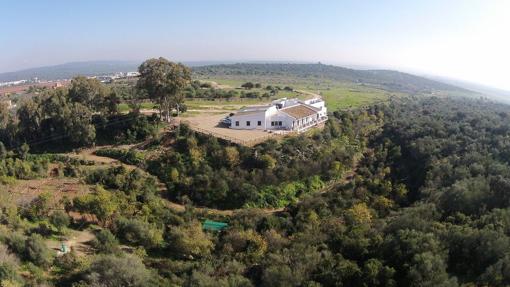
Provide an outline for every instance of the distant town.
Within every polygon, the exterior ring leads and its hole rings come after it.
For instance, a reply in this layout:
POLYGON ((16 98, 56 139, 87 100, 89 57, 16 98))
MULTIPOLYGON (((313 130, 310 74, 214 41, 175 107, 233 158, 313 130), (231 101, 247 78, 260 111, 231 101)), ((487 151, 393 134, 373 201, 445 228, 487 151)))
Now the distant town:
MULTIPOLYGON (((3 104, 7 106, 9 110, 15 110, 17 103, 21 96, 29 96, 32 94, 38 94, 41 90, 50 89, 55 89, 61 87, 67 86, 71 83, 71 79, 41 80, 37 77, 32 77, 34 78, 14 81, 0 82, 0 104, 3 104)), ((96 79, 105 84, 121 79, 130 79, 139 76, 139 72, 133 71, 131 72, 119 72, 95 76, 86 76, 90 79, 96 79)))

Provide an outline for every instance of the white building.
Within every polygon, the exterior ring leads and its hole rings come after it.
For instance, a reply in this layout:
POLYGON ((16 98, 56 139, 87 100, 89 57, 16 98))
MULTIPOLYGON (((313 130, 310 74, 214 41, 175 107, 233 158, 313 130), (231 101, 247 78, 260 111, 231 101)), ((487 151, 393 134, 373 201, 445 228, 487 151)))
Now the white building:
POLYGON ((230 127, 234 129, 249 129, 272 130, 282 130, 302 132, 309 128, 324 122, 327 120, 327 109, 323 100, 318 98, 303 101, 296 99, 288 99, 284 98, 272 102, 272 104, 263 106, 252 106, 244 108, 230 117, 230 127))

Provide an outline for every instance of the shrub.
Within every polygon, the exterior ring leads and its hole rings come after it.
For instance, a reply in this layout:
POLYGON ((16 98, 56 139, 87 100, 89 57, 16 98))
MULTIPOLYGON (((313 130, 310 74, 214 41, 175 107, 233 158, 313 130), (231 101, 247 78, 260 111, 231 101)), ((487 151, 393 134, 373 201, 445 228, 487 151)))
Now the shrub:
POLYGON ((82 275, 87 286, 118 286, 145 287, 156 286, 155 277, 150 270, 147 269, 138 257, 130 255, 119 257, 108 255, 103 255, 96 258, 88 269, 84 271, 82 275))
MULTIPOLYGON (((14 282, 18 282, 22 279, 18 276, 17 270, 19 266, 19 261, 17 257, 9 252, 8 247, 0 243, 0 285, 3 286, 4 282, 8 282, 15 286, 14 282)), ((5 285, 9 285, 7 283, 5 285)))
POLYGON ((137 245, 141 245, 148 249, 158 247, 163 243, 162 231, 156 228, 147 222, 136 219, 131 219, 121 218, 116 221, 116 233, 119 238, 123 241, 130 244, 137 245))
POLYGON ((96 155, 101 156, 117 159, 126 164, 133 165, 139 165, 143 163, 144 161, 144 157, 143 153, 130 149, 129 150, 123 149, 114 149, 104 148, 106 149, 101 149, 96 151, 96 155))
POLYGON ((23 212, 24 216, 31 220, 35 221, 36 220, 41 220, 47 217, 49 213, 50 209, 50 206, 51 194, 47 192, 45 192, 40 194, 40 195, 30 202, 30 204, 25 208, 23 212))
POLYGON ((46 267, 50 265, 53 259, 51 254, 45 243, 43 238, 37 234, 32 234, 25 242, 25 258, 33 263, 38 266, 42 267, 46 267))
POLYGON ((64 212, 59 210, 54 212, 50 215, 50 223, 57 228, 59 232, 63 232, 62 231, 65 227, 69 226, 70 222, 70 217, 64 212))
POLYGON ((107 254, 120 252, 120 249, 118 245, 118 241, 114 235, 108 230, 107 229, 103 229, 97 233, 96 237, 93 241, 93 245, 96 250, 100 253, 107 253, 107 254))
POLYGON ((54 263, 57 267, 59 267, 62 274, 68 274, 72 272, 80 267, 82 263, 80 260, 79 256, 73 251, 71 251, 55 258, 54 263))
POLYGON ((209 254, 212 249, 214 245, 207 234, 203 232, 201 224, 198 222, 192 222, 187 225, 176 227, 170 230, 169 235, 170 247, 173 252, 181 256, 204 256, 209 254))
POLYGON ((25 245, 26 237, 22 234, 18 232, 14 232, 10 233, 6 236, 5 241, 11 250, 19 256, 23 256, 25 253, 25 245))

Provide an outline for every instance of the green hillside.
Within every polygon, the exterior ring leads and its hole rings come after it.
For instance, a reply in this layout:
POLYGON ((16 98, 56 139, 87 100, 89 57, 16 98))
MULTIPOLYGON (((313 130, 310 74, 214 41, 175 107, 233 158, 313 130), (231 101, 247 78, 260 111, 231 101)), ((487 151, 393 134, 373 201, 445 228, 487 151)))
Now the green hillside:
POLYGON ((356 84, 375 88, 379 88, 391 92, 398 92, 411 94, 430 93, 442 91, 469 93, 473 92, 451 85, 409 74, 396 71, 386 70, 359 70, 351 69, 330 65, 325 65, 320 64, 243 64, 217 65, 197 67, 193 68, 194 73, 198 76, 207 77, 214 77, 231 79, 248 77, 253 78, 296 79, 308 82, 318 82, 331 81, 356 84))
POLYGON ((336 66, 320 64, 244 64, 214 65, 193 67, 194 78, 213 81, 221 84, 231 86, 232 88, 239 87, 245 82, 261 83, 262 86, 269 85, 285 87, 289 86, 295 89, 303 90, 321 94, 326 101, 330 110, 363 106, 377 102, 386 101, 390 98, 414 95, 456 96, 479 97, 478 93, 451 85, 405 73, 388 70, 356 70, 336 66))

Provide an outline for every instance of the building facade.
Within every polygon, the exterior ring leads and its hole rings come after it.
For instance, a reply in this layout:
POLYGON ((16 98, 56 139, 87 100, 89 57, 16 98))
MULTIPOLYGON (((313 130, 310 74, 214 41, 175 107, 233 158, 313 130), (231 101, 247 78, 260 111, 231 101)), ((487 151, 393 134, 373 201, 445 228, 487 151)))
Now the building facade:
POLYGON ((287 99, 283 98, 272 102, 272 104, 263 106, 252 106, 244 108, 229 118, 230 122, 230 128, 235 129, 245 129, 274 130, 281 130, 302 132, 327 120, 327 109, 323 100, 318 98, 303 101, 296 99, 287 99))

